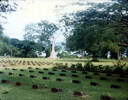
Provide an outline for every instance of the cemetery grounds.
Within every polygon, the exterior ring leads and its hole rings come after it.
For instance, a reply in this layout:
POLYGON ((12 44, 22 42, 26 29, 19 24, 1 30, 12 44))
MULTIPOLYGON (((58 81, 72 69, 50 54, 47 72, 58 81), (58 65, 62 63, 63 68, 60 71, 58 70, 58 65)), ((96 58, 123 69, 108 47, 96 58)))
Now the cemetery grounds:
MULTIPOLYGON (((119 75, 115 74, 100 73, 84 71, 68 70, 63 69, 53 68, 56 64, 57 63, 67 64, 69 66, 72 64, 78 63, 82 63, 84 65, 86 61, 86 59, 65 59, 55 60, 40 58, 0 58, 0 100, 128 100, 128 78, 127 76, 123 77, 119 75), (106 97, 104 96, 108 96, 112 98, 111 99, 106 97)), ((114 60, 107 60, 101 59, 100 62, 92 63, 95 65, 110 65, 110 66, 116 61, 114 60)))

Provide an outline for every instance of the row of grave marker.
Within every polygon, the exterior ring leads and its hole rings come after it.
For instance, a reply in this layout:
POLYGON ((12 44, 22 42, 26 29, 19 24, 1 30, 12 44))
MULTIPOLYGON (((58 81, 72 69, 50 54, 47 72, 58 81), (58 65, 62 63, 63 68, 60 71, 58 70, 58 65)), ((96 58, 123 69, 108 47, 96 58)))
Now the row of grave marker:
MULTIPOLYGON (((100 86, 101 85, 95 82, 90 82, 90 84, 91 86, 100 86)), ((116 88, 116 89, 121 88, 120 86, 116 85, 113 84, 110 86, 111 88, 116 88)), ((51 91, 56 91, 56 93, 61 91, 61 89, 53 88, 51 89, 51 91)), ((103 98, 111 98, 109 96, 101 96, 102 100, 109 100, 109 99, 103 99, 103 98)), ((38 85, 32 85, 32 87, 33 89, 38 89, 39 87, 38 85)), ((72 80, 72 83, 80 83, 80 81, 77 80, 72 80)), ((76 94, 76 96, 80 96, 80 92, 78 93, 78 92, 74 92, 74 94, 76 94)), ((2 83, 7 83, 8 81, 7 80, 1 80, 2 83)), ((20 86, 21 84, 20 82, 16 82, 15 84, 16 84, 17 86, 20 86)), ((45 80, 45 79, 50 79, 48 77, 43 77, 43 78, 45 80)), ((61 81, 61 79, 56 79, 56 82, 57 80, 61 81)), ((90 76, 86 76, 86 78, 88 77, 89 78, 90 76)), ((1 74, 2 72, 0 72, 1 74)), ((12 74, 11 72, 10 74, 12 74)), ((103 80, 105 80, 103 79, 103 80)), ((21 75, 22 76, 22 75, 21 75)), ((92 77, 91 77, 92 78, 92 77)), ((122 81, 122 80, 121 80, 122 81)), ((82 93, 81 93, 82 94, 82 93)), ((82 95, 83 96, 83 95, 82 95)), ((110 100, 111 100, 111 99, 110 100)))
MULTIPOLYGON (((92 79, 93 77, 88 75, 84 77, 87 79, 92 79)), ((107 80, 109 79, 105 77, 101 77, 98 79, 103 80, 107 80)), ((119 78, 117 80, 118 82, 122 82, 126 80, 119 78)), ((78 75, 74 74, 72 74, 72 77, 77 77, 75 78, 80 77, 78 75)), ((66 76, 66 74, 62 73, 58 74, 61 76, 66 76)), ((52 72, 48 72, 49 75, 54 75, 54 73, 52 72)), ((45 72, 41 71, 38 71, 38 73, 43 74, 45 72)), ((32 78, 36 78, 37 77, 33 75, 29 76, 32 78)), ((15 73, 9 72, 9 75, 13 75, 15 73)), ((19 74, 19 76, 26 76, 23 74, 19 74)), ((29 70, 30 73, 35 71, 33 71, 33 70, 29 70)), ((3 74, 5 72, 0 72, 0 74, 3 74)), ((22 68, 20 71, 24 71, 22 68)), ((86 71, 86 73, 87 73, 87 72, 86 71)), ((85 74, 85 73, 84 72, 84 74, 85 74)))
POLYGON ((18 65, 21 65, 19 64, 24 65, 32 65, 34 66, 39 65, 37 66, 46 65, 55 65, 57 64, 52 62, 48 62, 36 61, 32 61, 18 60, 11 60, 13 61, 9 60, 1 60, 0 63, 5 63, 3 64, 10 63, 14 63, 18 65))
MULTIPOLYGON (((124 74, 120 74, 120 77, 123 78, 127 78, 128 76, 124 74)), ((78 73, 77 72, 76 70, 70 70, 73 74, 74 73, 78 73)), ((106 73, 106 76, 112 76, 112 74, 110 73, 106 73)), ((93 72, 95 76, 96 75, 101 75, 97 72, 93 72)), ((86 71, 82 71, 83 74, 87 74, 89 72, 86 71)), ((63 69, 62 68, 61 72, 67 72, 67 70, 63 69)), ((53 68, 53 71, 57 71, 57 69, 53 68)), ((28 69, 32 69, 32 67, 28 67, 28 69)), ((48 70, 48 68, 44 68, 44 70, 48 70)), ((35 68, 35 69, 39 70, 39 68, 35 68)), ((14 69, 12 70, 17 70, 15 69, 14 69)), ((68 71, 69 71, 69 70, 68 70, 68 71)))
MULTIPOLYGON (((105 77, 100 77, 100 80, 107 80, 107 78, 105 77)), ((92 79, 92 76, 87 76, 84 78, 91 79, 92 79)), ((72 74, 72 77, 80 77, 78 75, 72 74)), ((48 72, 49 75, 54 75, 54 72, 48 72)), ((88 72, 84 71, 82 71, 82 74, 88 74, 88 72)), ((66 76, 66 74, 62 73, 60 73, 60 76, 66 76)), ((94 71, 94 75, 101 75, 99 73, 95 72, 94 71)), ((106 76, 112 76, 112 74, 108 73, 107 72, 106 76)), ((44 72, 43 71, 39 71, 38 73, 43 74, 44 72)), ((29 70, 30 73, 35 72, 33 70, 29 70)), ((121 75, 120 75, 121 78, 125 78, 124 74, 123 76, 121 75)), ((125 81, 122 79, 118 79, 118 81, 125 81)), ((26 71, 24 69, 20 69, 20 71, 26 71)), ((61 70, 61 72, 66 72, 66 70, 61 70)), ((71 71, 72 73, 76 73, 76 71, 71 71)), ((49 70, 46 68, 44 68, 44 70, 49 70)), ((55 69, 53 69, 53 71, 58 71, 55 69)), ((4 69, 8 70, 10 69, 6 68, 4 69)), ((14 69, 11 70, 18 70, 16 69, 12 68, 14 69)), ((31 69, 31 67, 27 68, 30 69, 31 69)), ((35 68, 38 69, 40 68, 35 68)), ((0 71, 0 73, 1 73, 1 72, 0 71)))
MULTIPOLYGON (((90 79, 92 79, 92 76, 87 75, 86 77, 85 75, 85 78, 90 79)), ((100 77, 100 80, 109 80, 105 77, 100 77)), ((119 82, 123 82, 124 80, 120 78, 118 78, 117 81, 119 82)), ((66 76, 66 74, 62 73, 58 74, 61 76, 66 76)), ((78 75, 72 74, 72 77, 78 77, 78 75)), ((53 75, 55 74, 52 72, 48 72, 48 74, 53 75)), ((38 73, 43 74, 44 72, 43 71, 39 71, 38 73)), ((81 73, 86 74, 88 73, 84 71, 81 73)), ((98 75, 100 74, 95 72, 94 75, 98 75)), ((29 70, 29 72, 35 72, 33 70, 29 70)), ((19 74, 19 76, 24 76, 24 74, 19 74)), ((66 70, 61 70, 62 72, 66 72, 66 70)), ((76 71, 71 71, 72 73, 76 73, 76 71)), ((107 76, 111 76, 111 74, 106 74, 107 76)), ((26 70, 20 69, 20 71, 24 71, 26 70)), ((12 75, 14 73, 9 73, 9 75, 12 75)), ((44 70, 49 70, 46 68, 44 68, 44 70)), ((56 71, 58 70, 54 69, 52 70, 56 71)), ((31 69, 31 67, 27 68, 30 69, 31 69)), ((11 69, 14 70, 18 70, 16 69, 11 69)), ((3 72, 0 72, 1 75, 3 72)), ((7 69, 9 68, 4 68, 7 69)))
MULTIPOLYGON (((122 88, 120 86, 113 84, 112 85, 111 83, 110 88, 114 88, 117 89, 122 88)), ((90 82, 90 85, 93 86, 101 86, 99 83, 95 82, 90 82)), ((2 78, 1 83, 9 83, 11 81, 3 79, 2 78)), ((73 83, 79 84, 81 82, 77 80, 72 80, 72 84, 73 83)), ((21 82, 17 82, 15 83, 17 86, 21 86, 23 84, 21 82)), ((48 77, 43 77, 42 79, 46 80, 50 79, 48 77)), ((59 81, 62 79, 58 78, 55 80, 59 81)), ((37 88, 40 86, 36 85, 37 88)))
MULTIPOLYGON (((86 97, 89 96, 84 93, 85 92, 78 91, 74 91, 73 94, 73 96, 78 97, 86 97)), ((100 100, 116 100, 116 99, 110 96, 102 95, 101 94, 100 100)), ((60 93, 64 91, 60 88, 51 88, 51 92, 56 93, 60 93)), ((42 87, 38 85, 34 84, 32 85, 32 89, 41 89, 42 87)), ((95 86, 100 85, 94 82, 90 82, 91 87, 92 86, 95 86)), ((16 87, 17 86, 20 86, 24 84, 20 82, 15 82, 16 87)), ((1 80, 1 83, 9 83, 9 81, 7 80, 1 80)), ((111 85, 111 88, 120 88, 120 87, 115 85, 111 85)), ((47 88, 49 87, 45 87, 43 88, 47 88)), ((4 92, 4 94, 5 94, 5 93, 4 92)), ((127 99, 126 98, 126 100, 127 100, 127 99)))
MULTIPOLYGON (((95 82, 91 82, 90 85, 95 86, 102 86, 100 84, 95 82)), ((82 82, 78 80, 72 80, 72 83, 79 84, 82 82)), ((120 86, 112 84, 111 87, 112 88, 120 88, 120 86)), ((42 77, 43 80, 50 80, 50 78, 48 77, 42 77)), ((60 82, 65 80, 62 80, 64 79, 59 78, 58 78, 55 80, 60 82)), ((37 76, 31 75, 30 74, 30 78, 37 78, 37 76)), ((89 76, 86 76, 84 77, 88 79, 93 78, 89 76)), ((107 79, 104 77, 100 77, 100 81, 101 80, 107 79)), ((26 76, 23 74, 19 74, 20 77, 26 76)), ((13 73, 11 72, 9 72, 9 75, 13 75, 13 73)), ((125 80, 119 79, 116 80, 119 81, 123 81, 125 80)), ((0 74, 3 74, 3 72, 0 72, 0 74)))

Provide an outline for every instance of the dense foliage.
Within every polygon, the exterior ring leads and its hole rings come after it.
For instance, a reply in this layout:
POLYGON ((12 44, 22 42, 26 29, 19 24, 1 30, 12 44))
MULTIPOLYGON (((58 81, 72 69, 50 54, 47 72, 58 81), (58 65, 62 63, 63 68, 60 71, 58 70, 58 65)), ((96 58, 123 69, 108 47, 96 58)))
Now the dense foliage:
POLYGON ((115 64, 111 66, 107 65, 106 66, 100 65, 95 65, 91 63, 93 62, 89 61, 83 66, 81 63, 72 64, 70 67, 66 62, 66 64, 58 63, 55 65, 55 68, 62 69, 70 70, 83 71, 95 72, 106 73, 111 73, 116 74, 127 75, 128 73, 128 68, 126 64, 126 63, 121 62, 119 61, 115 62, 115 64))
MULTIPOLYGON (((84 10, 86 11, 81 11, 74 14, 73 19, 70 17, 64 16, 64 19, 61 20, 61 22, 64 21, 65 25, 65 29, 69 32, 68 30, 71 30, 70 35, 65 32, 66 40, 66 46, 68 50, 73 51, 78 51, 82 54, 85 55, 85 51, 87 51, 94 59, 92 60, 97 60, 94 58, 101 57, 106 57, 109 50, 111 53, 111 57, 120 59, 122 54, 125 52, 128 53, 128 5, 128 1, 126 0, 112 0, 111 2, 100 4, 91 4, 91 8, 84 10)), ((13 39, 12 40, 2 35, 2 28, 0 25, 0 39, 1 37, 0 44, 1 45, 0 52, 1 50, 1 55, 5 55, 3 54, 6 53, 12 54, 12 51, 16 53, 12 55, 26 57, 35 56, 34 52, 38 50, 41 51, 45 51, 47 58, 50 54, 50 46, 51 48, 50 38, 58 29, 58 27, 53 23, 51 23, 47 21, 41 21, 41 22, 34 24, 27 25, 25 29, 26 33, 24 37, 25 37, 25 41, 21 41, 13 39), (32 55, 28 54, 32 52, 32 55), (15 44, 15 42, 17 43, 19 44, 15 44), (24 53, 24 55, 20 54, 24 53)), ((15 11, 17 6, 16 2, 9 3, 8 0, 0 0, 0 11, 3 12, 15 11)))
POLYGON ((126 0, 114 0, 114 1, 110 3, 98 4, 93 4, 92 7, 87 10, 79 12, 77 12, 74 16, 74 20, 70 21, 68 21, 66 17, 66 19, 64 19, 65 23, 69 23, 65 26, 71 25, 75 28, 72 29, 72 34, 67 38, 66 43, 67 48, 72 51, 85 51, 85 49, 88 53, 92 54, 93 58, 98 57, 105 57, 108 51, 111 51, 111 54, 113 58, 117 58, 120 59, 121 53, 122 53, 127 49, 128 45, 128 5, 128 1, 126 0))
POLYGON ((0 0, 0 17, 7 18, 1 13, 11 12, 16 11, 18 4, 17 6, 17 1, 15 0, 0 0))
POLYGON ((3 29, 1 25, 0 27, 0 56, 6 56, 8 55, 16 57, 37 57, 36 51, 40 51, 39 52, 43 51, 44 47, 43 49, 43 46, 37 43, 30 41, 25 40, 21 41, 17 39, 11 39, 3 35, 3 29))

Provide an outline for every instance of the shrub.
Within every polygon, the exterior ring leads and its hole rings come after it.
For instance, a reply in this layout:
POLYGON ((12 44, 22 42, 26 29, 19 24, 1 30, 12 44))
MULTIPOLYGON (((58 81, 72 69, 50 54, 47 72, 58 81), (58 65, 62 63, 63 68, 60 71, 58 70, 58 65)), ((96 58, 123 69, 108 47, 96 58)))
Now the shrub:
POLYGON ((119 74, 120 73, 124 73, 124 69, 123 69, 126 65, 127 64, 120 61, 117 61, 115 65, 114 63, 114 69, 115 67, 114 72, 119 74))
POLYGON ((99 65, 98 67, 98 71, 104 71, 104 69, 103 65, 99 65))
POLYGON ((118 73, 123 73, 124 71, 123 72, 123 67, 116 67, 114 70, 114 72, 120 74, 118 73))
POLYGON ((64 65, 61 63, 56 63, 55 67, 58 68, 64 68, 64 65))
POLYGON ((68 64, 67 62, 64 66, 63 64, 63 68, 66 69, 68 68, 68 64))
POLYGON ((125 69, 125 74, 128 74, 128 65, 125 69))
POLYGON ((91 67, 91 71, 95 72, 98 71, 98 66, 96 66, 92 65, 91 67))
POLYGON ((84 70, 91 71, 93 65, 92 62, 91 63, 90 61, 86 63, 84 67, 84 70))
POLYGON ((108 66, 104 66, 105 70, 104 68, 104 72, 110 73, 113 72, 113 67, 108 66))
POLYGON ((78 70, 82 70, 83 68, 81 63, 77 63, 76 66, 77 71, 78 70))
POLYGON ((111 73, 124 74, 128 74, 128 67, 124 67, 126 66, 126 63, 123 63, 119 61, 118 62, 113 65, 115 66, 101 66, 103 65, 94 66, 91 61, 88 61, 84 66, 84 68, 81 63, 73 64, 72 64, 70 68, 69 68, 67 62, 64 66, 62 63, 57 63, 55 67, 56 68, 65 69, 70 69, 84 71, 89 71, 98 72, 96 71, 101 72, 111 73))
POLYGON ((75 69, 76 67, 75 63, 74 65, 73 63, 71 66, 71 69, 75 69))

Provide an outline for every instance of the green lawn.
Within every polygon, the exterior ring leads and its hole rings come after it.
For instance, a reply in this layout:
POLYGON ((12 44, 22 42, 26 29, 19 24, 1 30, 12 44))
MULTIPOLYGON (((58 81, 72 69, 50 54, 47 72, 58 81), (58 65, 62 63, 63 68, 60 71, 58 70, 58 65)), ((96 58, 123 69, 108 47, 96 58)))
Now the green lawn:
MULTIPOLYGON (((0 67, 0 72, 5 72, 1 74, 0 75, 0 96, 1 100, 100 100, 100 96, 103 95, 108 95, 113 97, 117 99, 115 100, 126 100, 127 97, 128 99, 128 78, 121 78, 125 81, 121 82, 119 82, 118 83, 117 78, 119 78, 119 75, 106 76, 106 74, 104 73, 99 73, 99 75, 94 75, 94 73, 90 72, 86 73, 88 74, 84 74, 80 71, 75 72, 77 73, 72 73, 71 71, 67 70, 66 72, 61 72, 60 68, 59 70, 58 68, 57 71, 53 71, 51 65, 36 66, 32 66, 31 65, 32 69, 28 69, 29 66, 27 65, 14 65, 16 66, 11 66, 7 67, 10 68, 7 70, 6 71, 4 67, 0 67), (86 97, 82 98, 83 97, 74 97, 73 94, 74 91, 78 91, 82 92, 86 94, 86 97), (51 92, 51 88, 59 88, 63 90, 63 92, 57 93, 55 93, 51 92), (121 88, 118 89, 110 88, 111 84, 117 85, 121 87, 121 88), (98 86, 92 86, 91 87, 90 82, 95 82, 99 84, 98 86), (79 80, 80 82, 79 84, 73 83, 72 84, 72 80, 79 80), (32 85, 37 85, 40 87, 37 89, 32 89, 32 85), (102 80, 98 79, 102 76, 107 78, 107 80, 102 80), (15 83, 17 82, 21 82, 22 85, 20 86, 16 86, 15 83), (61 82, 56 81, 56 78, 60 78, 64 80, 61 82), (42 77, 48 77, 51 79, 47 80, 43 80, 42 77), (84 77, 88 75, 88 76, 92 76, 92 79, 88 79, 84 77), (2 83, 1 81, 3 80, 7 80, 10 82, 6 83, 2 83), (30 75, 33 75, 37 77, 35 78, 30 78, 30 75), (53 75, 49 75, 48 72, 52 72, 55 74, 53 75), (67 76, 61 76, 58 74, 63 73, 67 76), (72 74, 78 75, 78 77, 72 77, 72 74), (38 73, 39 71, 43 71, 44 73, 42 74, 38 73), (9 75, 9 71, 13 73, 13 75, 9 75), (22 77, 18 75, 20 74, 24 74, 24 76, 22 77), (45 67, 49 69, 48 70, 44 70, 45 67), (13 70, 11 69, 15 68, 18 70, 13 70), (24 71, 20 71, 20 69, 24 69, 24 71), (29 70, 35 71, 33 72, 29 72, 29 70), (35 69, 38 67, 40 69, 35 69)), ((42 61, 41 59, 26 59, 18 58, 18 60, 27 60, 32 61, 30 60, 37 61, 42 61)), ((43 59, 43 63, 44 62, 60 62, 62 61, 57 61, 47 60, 43 59)), ((14 60, 14 57, 13 59, 10 60, 14 60)))
POLYGON ((92 79, 86 79, 85 76, 87 76, 83 74, 79 71, 76 73, 74 73, 80 77, 76 78, 71 77, 72 73, 71 71, 63 72, 60 71, 62 70, 52 71, 52 69, 47 70, 43 70, 43 68, 39 68, 41 69, 31 69, 31 70, 35 71, 31 73, 29 71, 30 69, 25 69, 25 71, 23 72, 19 69, 15 71, 15 70, 7 70, 1 69, 1 71, 5 72, 2 74, 0 74, 0 80, 9 80, 9 83, 1 83, 0 86, 0 96, 2 100, 45 100, 99 100, 101 94, 109 95, 116 98, 116 100, 126 100, 128 91, 128 83, 127 85, 128 80, 124 78, 125 82, 117 82, 116 79, 120 76, 115 75, 107 77, 109 81, 105 80, 99 80, 99 77, 102 76, 107 76, 104 74, 100 74, 100 76, 94 75, 94 74, 89 72, 88 75, 90 75, 94 78, 92 79), (76 97, 73 96, 73 92, 75 91, 80 91, 84 92, 87 96, 86 98, 76 97), (51 92, 51 88, 60 88, 64 91, 61 93, 53 93, 51 92), (115 84, 120 86, 122 88, 118 89, 114 89, 110 88, 111 83, 112 84, 115 84), (91 87, 90 82, 96 82, 100 84, 99 86, 92 86, 91 87), (32 85, 34 84, 39 85, 39 89, 32 89, 32 85), (72 80, 78 80, 82 83, 78 84, 72 83, 72 80), (57 82, 56 79, 57 78, 61 78, 65 81, 60 82, 57 82), (22 84, 21 86, 17 86, 16 87, 15 82, 21 82, 22 84), (48 80, 43 80, 42 77, 45 76, 51 78, 48 80), (67 75, 65 76, 59 76, 59 73, 64 73, 67 75), (49 75, 48 72, 53 72, 56 74, 54 75, 49 75), (28 77, 31 75, 35 75, 36 77, 37 78, 32 78, 28 77), (13 75, 8 75, 9 72, 13 72, 15 74, 13 75), (39 74, 38 72, 39 70, 44 72, 43 74, 39 74), (23 74, 25 75, 24 77, 20 77, 19 74, 23 74), (6 94, 4 94, 4 92, 9 92, 6 94))

